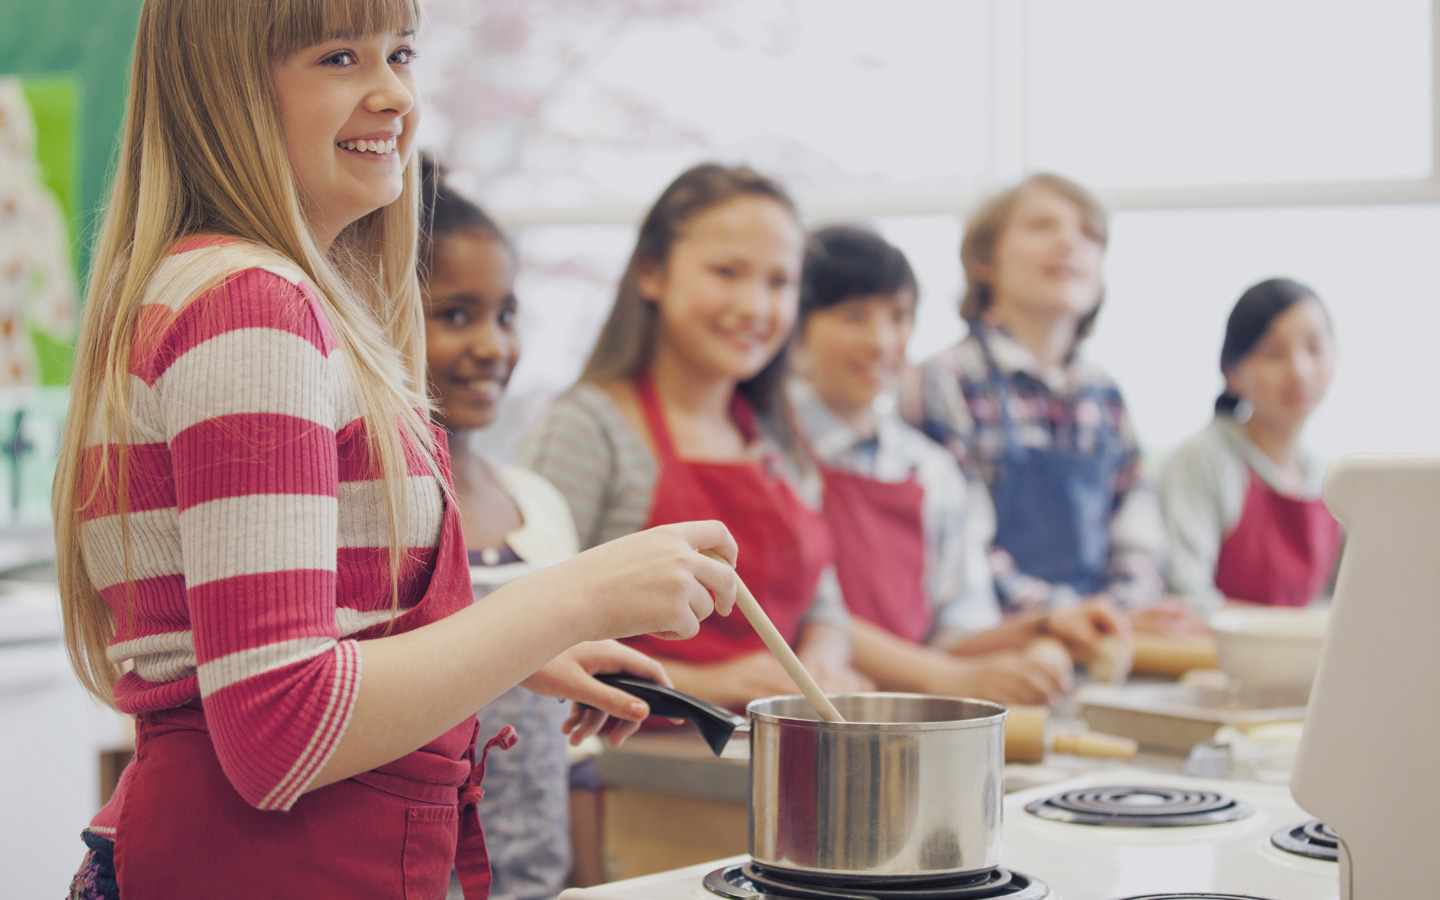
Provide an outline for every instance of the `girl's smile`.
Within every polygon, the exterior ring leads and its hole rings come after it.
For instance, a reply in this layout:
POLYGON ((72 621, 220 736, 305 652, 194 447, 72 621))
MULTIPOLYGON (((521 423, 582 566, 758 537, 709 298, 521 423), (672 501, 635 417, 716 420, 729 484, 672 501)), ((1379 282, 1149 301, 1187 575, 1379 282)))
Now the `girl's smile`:
POLYGON ((356 38, 338 38, 295 51, 272 65, 272 74, 287 151, 306 215, 317 239, 327 247, 347 225, 399 198, 419 113, 411 64, 414 58, 412 34, 403 32, 356 38))
POLYGON ((1227 374, 1227 384, 1230 391, 1250 401, 1254 421, 1285 430, 1298 430, 1326 394, 1334 375, 1334 344, 1329 317, 1318 301, 1308 299, 1297 302, 1274 319, 1253 351, 1227 374))
POLYGON ((426 351, 431 393, 437 403, 436 421, 451 430, 482 428, 493 422, 521 348, 515 326, 517 302, 513 292, 514 264, 510 247, 487 233, 472 230, 443 236, 436 241, 432 271, 424 287, 426 319, 426 351))
POLYGON ((913 329, 913 314, 916 298, 913 290, 906 288, 894 293, 853 297, 832 307, 810 312, 801 331, 799 364, 807 381, 831 409, 860 430, 868 426, 875 400, 894 383, 904 364, 906 347, 913 329))
POLYGON ((743 195, 696 214, 677 239, 664 266, 641 274, 641 292, 660 308, 660 349, 677 354, 692 369, 739 382, 754 376, 779 352, 794 325, 798 304, 798 278, 804 238, 790 211, 777 201, 763 196, 743 195))
POLYGON ((345 139, 337 142, 336 146, 343 150, 365 157, 388 161, 398 161, 397 144, 398 134, 393 132, 378 132, 345 139))

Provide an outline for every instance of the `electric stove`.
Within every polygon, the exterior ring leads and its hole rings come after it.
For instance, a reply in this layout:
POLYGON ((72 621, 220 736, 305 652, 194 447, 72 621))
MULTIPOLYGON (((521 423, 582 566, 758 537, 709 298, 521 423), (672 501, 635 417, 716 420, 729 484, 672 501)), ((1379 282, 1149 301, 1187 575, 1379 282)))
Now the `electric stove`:
POLYGON ((1001 867, 959 884, 916 883, 864 884, 797 882, 755 867, 748 856, 735 857, 592 888, 566 890, 560 900, 820 900, 947 900, 1305 900, 1339 900, 1338 863, 1293 849, 1316 838, 1322 844, 1328 832, 1294 803, 1285 787, 1248 782, 1200 780, 1121 767, 1011 794, 1005 800, 1001 867), (1289 847, 1277 838, 1299 832, 1289 847))

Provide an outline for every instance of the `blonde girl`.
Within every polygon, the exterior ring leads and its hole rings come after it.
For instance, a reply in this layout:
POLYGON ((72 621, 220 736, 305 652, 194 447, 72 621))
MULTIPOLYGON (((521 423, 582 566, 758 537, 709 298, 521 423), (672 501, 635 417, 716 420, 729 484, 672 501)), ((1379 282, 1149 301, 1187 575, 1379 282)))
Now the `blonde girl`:
POLYGON ((483 768, 473 711, 519 681, 636 720, 646 711, 591 680, 589 672, 636 668, 609 645, 581 642, 659 631, 688 637, 713 605, 729 606, 734 578, 702 549, 733 559, 734 544, 715 522, 661 529, 578 557, 471 604, 469 578, 444 445, 427 426, 421 305, 415 275, 416 214, 414 41, 420 10, 411 0, 146 0, 141 15, 119 163, 91 279, 54 504, 66 636, 80 677, 100 698, 137 718, 137 753, 112 799, 85 831, 91 851, 71 891, 79 897, 386 897, 442 895, 454 863, 470 898, 484 896, 489 877, 474 805, 483 768))

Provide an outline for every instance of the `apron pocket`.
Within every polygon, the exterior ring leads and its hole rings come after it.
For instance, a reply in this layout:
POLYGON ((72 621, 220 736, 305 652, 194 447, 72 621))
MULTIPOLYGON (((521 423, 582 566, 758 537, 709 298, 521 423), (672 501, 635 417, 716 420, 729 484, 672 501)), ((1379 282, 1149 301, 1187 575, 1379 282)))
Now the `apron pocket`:
POLYGON ((403 861, 404 900, 444 900, 449 886, 457 842, 459 809, 453 805, 407 808, 403 861))

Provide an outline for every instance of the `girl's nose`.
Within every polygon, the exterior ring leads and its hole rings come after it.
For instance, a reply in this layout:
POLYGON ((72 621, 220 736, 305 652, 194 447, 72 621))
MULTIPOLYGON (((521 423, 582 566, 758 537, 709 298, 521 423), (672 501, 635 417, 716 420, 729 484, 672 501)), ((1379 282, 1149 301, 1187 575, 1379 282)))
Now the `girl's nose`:
POLYGON ((873 315, 864 331, 864 343, 866 348, 877 355, 883 355, 892 352, 897 342, 897 327, 888 314, 873 315))
POLYGON ((378 113, 387 112, 402 116, 408 114, 414 106, 414 94, 388 64, 377 69, 370 91, 366 99, 367 110, 378 113))
POLYGON ((467 349, 471 356, 483 361, 491 361, 501 359, 504 354, 503 343, 494 325, 487 323, 475 328, 467 349))
POLYGON ((748 320, 763 317, 772 304, 770 296, 771 292, 767 283, 760 279, 746 279, 737 284, 733 295, 732 310, 738 315, 748 320))

